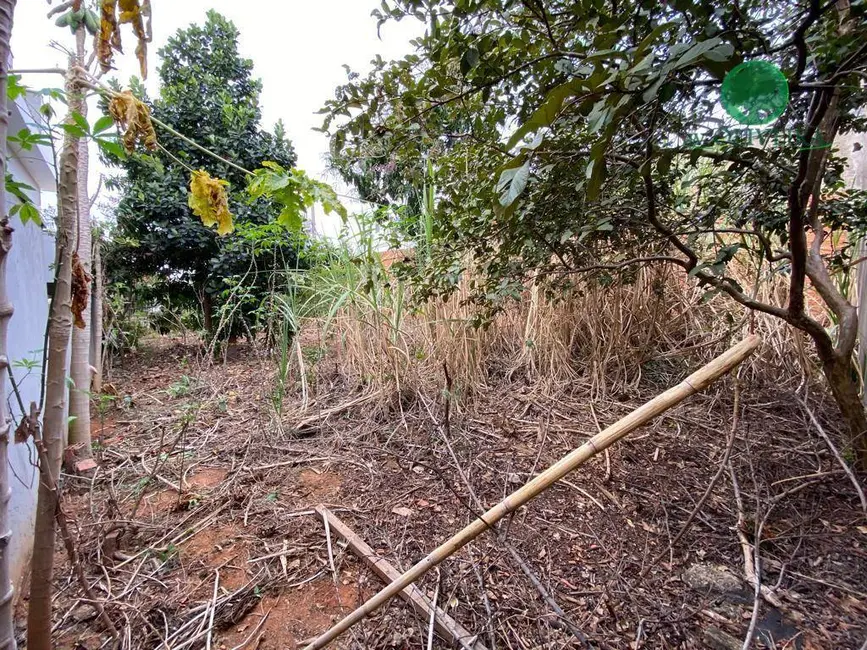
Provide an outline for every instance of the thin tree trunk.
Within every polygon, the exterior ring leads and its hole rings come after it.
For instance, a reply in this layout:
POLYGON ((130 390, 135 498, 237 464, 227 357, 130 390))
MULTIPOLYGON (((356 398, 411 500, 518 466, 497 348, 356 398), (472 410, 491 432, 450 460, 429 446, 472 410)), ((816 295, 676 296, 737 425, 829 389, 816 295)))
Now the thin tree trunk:
MULTIPOLYGON (((5 184, 0 184, 0 280, 0 649, 16 649, 13 622, 13 603, 14 591, 11 581, 8 549, 12 534, 8 520, 8 507, 11 496, 7 461, 9 437, 11 424, 7 407, 5 384, 8 367, 7 338, 8 324, 13 312, 13 307, 7 295, 6 282, 6 272, 7 256, 12 244, 12 231, 6 211, 6 199, 5 184)), ((6 165, 6 139, 8 124, 6 81, 8 72, 9 46, 15 0, 0 0, 0 177, 5 177, 6 165)))
POLYGON ((213 332, 213 305, 211 297, 204 288, 203 284, 201 305, 203 312, 203 325, 206 331, 209 333, 213 332))
POLYGON ((835 359, 822 364, 824 374, 840 412, 846 429, 846 437, 847 445, 853 456, 852 460, 856 461, 862 471, 867 471, 867 415, 859 393, 861 384, 858 374, 857 368, 850 355, 849 359, 843 360, 835 359))
POLYGON ((92 240, 93 255, 92 260, 93 282, 93 297, 91 305, 91 364, 94 370, 91 386, 93 392, 98 394, 102 391, 103 373, 103 272, 101 258, 101 239, 96 231, 92 240))
MULTIPOLYGON (((43 437, 52 475, 59 476, 66 422, 67 359, 72 325, 71 298, 72 255, 75 242, 75 226, 77 222, 77 181, 79 140, 67 134, 61 155, 58 184, 57 273, 54 294, 50 310, 43 437)), ((51 650, 52 598, 57 493, 40 480, 38 496, 27 625, 27 650, 51 650)), ((76 58, 72 57, 66 86, 70 112, 80 112, 83 96, 77 75, 73 70, 76 58)))
MULTIPOLYGON (((90 302, 89 297, 81 314, 83 327, 75 326, 72 331, 72 347, 70 365, 71 384, 69 402, 69 445, 74 451, 74 459, 92 459, 91 439, 90 398, 91 382, 90 359, 91 340, 90 321, 90 302)), ((89 151, 87 139, 81 139, 78 143, 77 203, 78 207, 77 216, 76 240, 72 246, 78 255, 79 262, 86 275, 90 276, 91 264, 91 240, 90 201, 88 192, 89 151)), ((84 64, 86 31, 81 26, 76 33, 76 57, 80 65, 84 64)), ((87 103, 82 101, 78 112, 86 118, 87 112, 87 103)))

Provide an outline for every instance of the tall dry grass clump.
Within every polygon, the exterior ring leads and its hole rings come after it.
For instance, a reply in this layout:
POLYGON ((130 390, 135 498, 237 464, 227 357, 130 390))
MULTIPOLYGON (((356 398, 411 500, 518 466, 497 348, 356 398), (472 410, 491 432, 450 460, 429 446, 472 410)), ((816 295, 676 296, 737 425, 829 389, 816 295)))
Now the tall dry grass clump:
MULTIPOLYGON (((747 311, 721 295, 710 296, 679 270, 662 266, 640 269, 602 281, 598 278, 577 279, 571 288, 552 295, 542 282, 529 282, 518 300, 511 301, 484 327, 473 326, 477 315, 469 298, 471 272, 465 273, 454 292, 445 299, 417 302, 411 286, 386 267, 372 232, 361 229, 352 246, 345 244, 332 251, 328 263, 297 273, 295 293, 282 299, 289 331, 298 332, 282 355, 280 387, 294 374, 306 398, 319 371, 328 370, 365 389, 387 397, 420 391, 431 395, 443 387, 445 371, 450 377, 453 396, 459 404, 477 391, 502 383, 544 386, 548 390, 579 390, 591 399, 604 399, 637 389, 643 380, 659 387, 678 381, 687 370, 714 357, 750 330, 763 335, 764 350, 746 370, 753 378, 796 381, 810 364, 790 329, 778 319, 747 311)), ((784 279, 771 274, 757 282, 746 267, 731 268, 765 300, 784 290, 784 279)))

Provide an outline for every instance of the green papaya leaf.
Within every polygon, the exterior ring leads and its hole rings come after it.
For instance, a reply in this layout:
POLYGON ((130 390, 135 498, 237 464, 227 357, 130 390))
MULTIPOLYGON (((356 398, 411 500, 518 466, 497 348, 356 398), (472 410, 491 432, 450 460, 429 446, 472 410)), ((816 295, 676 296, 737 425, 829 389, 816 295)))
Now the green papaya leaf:
POLYGON ((92 134, 98 134, 103 132, 107 130, 113 126, 114 122, 113 117, 106 115, 99 118, 95 123, 92 130, 92 134))
POLYGON ((279 215, 277 221, 291 231, 297 233, 301 231, 303 225, 303 221, 299 211, 286 208, 279 215))
POLYGON ((123 146, 116 141, 103 138, 95 138, 96 143, 102 151, 109 156, 118 158, 122 160, 125 160, 127 156, 126 152, 123 146))
POLYGON ((73 112, 71 117, 75 125, 76 125, 86 134, 90 134, 90 127, 87 120, 84 116, 77 112, 73 112))
POLYGON ((88 132, 84 130, 77 124, 64 123, 60 124, 60 128, 67 134, 74 138, 83 138, 87 136, 88 132))
POLYGON ((20 204, 20 210, 18 211, 18 215, 23 225, 31 221, 38 226, 42 225, 41 217, 38 210, 33 203, 29 202, 20 204))

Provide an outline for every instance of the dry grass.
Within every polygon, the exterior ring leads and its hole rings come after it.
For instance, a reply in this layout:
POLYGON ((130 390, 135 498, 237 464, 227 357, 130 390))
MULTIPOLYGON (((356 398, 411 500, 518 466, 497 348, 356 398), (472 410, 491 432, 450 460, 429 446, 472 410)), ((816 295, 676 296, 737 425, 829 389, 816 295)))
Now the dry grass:
MULTIPOLYGON (((381 555, 403 570, 475 515, 475 498, 488 507, 604 426, 675 382, 752 330, 764 337, 762 351, 741 368, 739 403, 730 379, 665 416, 522 509, 500 531, 577 627, 605 649, 699 648, 710 625, 742 639, 752 603, 722 601, 750 591, 719 595, 686 584, 685 572, 695 566, 722 565, 747 589, 741 535, 763 554, 765 581, 785 602, 781 611, 808 648, 853 647, 864 631, 862 514, 851 485, 791 397, 814 370, 806 349, 779 320, 747 312, 723 296, 707 296, 676 268, 640 269, 629 282, 584 282, 552 300, 541 285, 531 285, 484 329, 473 328, 466 283, 449 300, 413 305, 413 294, 369 252, 325 269, 299 274, 299 292, 276 302, 298 336, 287 337, 276 361, 249 347, 230 346, 216 365, 200 349, 158 340, 118 371, 119 398, 112 409, 98 476, 70 484, 69 509, 76 517, 88 575, 101 586, 110 613, 125 635, 122 648, 200 646, 212 637, 215 647, 293 648, 302 638, 322 632, 381 586, 339 542, 333 547, 338 582, 333 583, 328 541, 312 508, 326 503, 381 555), (188 373, 185 390, 174 389, 188 373)), ((451 615, 497 648, 572 648, 571 636, 495 536, 484 536, 442 567, 442 589, 451 615)), ((421 646, 428 623, 396 603, 351 631, 338 647, 379 649, 421 646)), ((58 577, 58 648, 101 642, 75 587, 58 577)), ((781 303, 786 278, 749 279, 755 274, 742 267, 740 281, 761 299, 781 303)), ((818 390, 807 400, 835 439, 833 404, 818 390)), ((765 604, 759 627, 774 635, 777 610, 765 604)), ((429 579, 420 585, 430 594, 436 587, 429 579)))
MULTIPOLYGON (((580 383, 592 401, 636 389, 645 379, 658 386, 668 385, 689 368, 711 359, 750 331, 758 332, 764 340, 762 352, 745 370, 754 378, 761 376, 777 382, 782 376, 793 380, 812 371, 812 362, 798 337, 779 319, 748 311, 720 294, 707 299, 704 291, 677 269, 661 267, 639 269, 630 282, 616 282, 607 287, 594 280, 583 281, 567 292, 551 297, 540 284, 529 284, 521 300, 512 302, 485 328, 473 327, 474 307, 469 304, 466 278, 448 300, 427 302, 408 310, 413 301, 411 290, 383 271, 373 284, 365 273, 354 290, 367 293, 367 300, 346 300, 332 314, 301 320, 301 341, 328 350, 329 357, 346 377, 384 395, 428 390, 442 384, 444 366, 451 376, 457 401, 464 402, 480 389, 503 378, 554 387, 580 383)), ((778 278, 758 285, 758 297, 768 300, 783 290, 784 279, 778 278)))
MULTIPOLYGON (((308 366, 310 402, 305 408, 299 385, 288 391, 286 414, 276 419, 269 403, 271 361, 235 345, 219 364, 197 367, 198 348, 158 338, 130 358, 115 376, 120 397, 101 425, 100 471, 92 478, 67 479, 67 511, 73 517, 87 572, 123 636, 122 648, 203 647, 208 637, 215 647, 235 648, 246 639, 261 650, 282 650, 323 631, 382 586, 335 537, 332 541, 338 582, 334 584, 324 529, 312 508, 326 503, 383 557, 402 570, 474 516, 476 498, 486 507, 657 392, 646 369, 638 391, 630 382, 606 399, 588 400, 583 375, 573 382, 490 374, 457 412, 432 361, 418 360, 428 374, 410 403, 370 387, 364 393, 330 357, 308 366), (185 373, 192 375, 187 392, 173 389, 185 373)), ((763 578, 785 603, 782 612, 810 649, 856 647, 865 632, 863 517, 851 485, 785 389, 741 374, 741 407, 734 404, 731 378, 667 414, 611 450, 609 465, 600 457, 517 513, 499 530, 572 620, 598 647, 616 650, 698 649, 709 625, 742 639, 752 602, 724 600, 750 594, 738 532, 755 538, 751 522, 771 512, 762 532, 763 578), (741 587, 728 596, 686 585, 685 571, 697 565, 724 565, 741 587), (729 474, 711 481, 721 465, 738 478, 746 522, 743 530, 729 474), (685 535, 669 547, 707 488, 709 497, 685 535)), ((451 615, 496 648, 574 648, 568 633, 495 535, 485 535, 442 566, 442 595, 451 615)), ((336 647, 382 650, 423 645, 428 622, 397 602, 354 629, 336 647)), ((104 640, 59 550, 55 623, 58 648, 98 648, 104 640)), ((668 373, 697 364, 691 356, 707 353, 681 342, 668 373)), ((830 410, 814 396, 810 405, 835 437, 830 410)), ((777 610, 766 606, 761 626, 772 631, 777 610)), ((428 579, 420 585, 430 595, 437 586, 428 579)))

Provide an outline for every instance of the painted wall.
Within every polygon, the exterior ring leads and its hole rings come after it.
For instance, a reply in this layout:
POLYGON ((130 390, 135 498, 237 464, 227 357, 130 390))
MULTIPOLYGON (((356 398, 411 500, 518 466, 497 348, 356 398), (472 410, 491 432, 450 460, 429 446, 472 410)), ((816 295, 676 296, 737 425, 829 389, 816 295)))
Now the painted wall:
MULTIPOLYGON (((848 160, 843 176, 847 186, 856 189, 867 190, 867 133, 847 133, 837 137, 835 144, 840 154, 848 160)), ((858 359, 862 377, 867 378, 867 262, 862 261, 856 268, 856 279, 859 327, 858 359)), ((857 244, 857 252, 852 259, 861 259, 867 256, 867 241, 863 237, 857 244)), ((867 390, 862 390, 862 402, 867 408, 867 390)))
MULTIPOLYGON (((14 310, 8 333, 7 348, 13 373, 26 409, 32 401, 40 401, 41 363, 48 312, 47 282, 52 278, 54 238, 34 223, 22 224, 17 217, 12 217, 13 243, 7 263, 7 288, 14 310), (36 360, 37 366, 30 370, 21 366, 21 360, 36 360)), ((12 491, 9 519, 13 535, 10 544, 11 573, 16 594, 22 593, 21 584, 29 564, 32 547, 38 480, 35 451, 31 442, 24 444, 10 443, 8 458, 12 491)), ((38 207, 42 206, 41 191, 54 191, 53 177, 45 159, 45 151, 19 151, 9 147, 8 170, 15 179, 37 189, 30 196, 38 207)), ((14 107, 10 119, 10 132, 14 133, 25 126, 29 106, 14 107)), ((13 430, 21 416, 21 409, 8 381, 7 394, 9 411, 14 419, 13 430)), ((7 199, 8 205, 14 204, 15 199, 7 199)))

